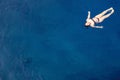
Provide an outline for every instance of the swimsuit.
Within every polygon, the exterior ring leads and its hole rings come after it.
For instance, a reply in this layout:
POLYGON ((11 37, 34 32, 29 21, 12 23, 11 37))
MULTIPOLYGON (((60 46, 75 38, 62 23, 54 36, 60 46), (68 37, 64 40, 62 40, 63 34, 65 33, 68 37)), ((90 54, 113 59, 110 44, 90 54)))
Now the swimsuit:
POLYGON ((100 20, 99 19, 99 18, 96 17, 91 19, 96 25, 97 22, 98 24, 100 20), (96 21, 93 19, 97 19, 97 21, 96 21))

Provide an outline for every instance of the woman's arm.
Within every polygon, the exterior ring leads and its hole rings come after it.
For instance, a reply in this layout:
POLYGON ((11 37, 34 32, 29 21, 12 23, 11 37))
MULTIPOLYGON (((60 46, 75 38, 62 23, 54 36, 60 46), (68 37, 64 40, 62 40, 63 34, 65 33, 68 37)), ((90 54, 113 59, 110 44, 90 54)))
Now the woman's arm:
POLYGON ((91 27, 98 28, 103 28, 103 26, 93 26, 91 27))
POLYGON ((89 19, 90 19, 90 11, 88 11, 88 15, 86 21, 89 19))
POLYGON ((95 26, 94 22, 93 24, 92 22, 90 26, 93 28, 103 28, 103 26, 95 26))

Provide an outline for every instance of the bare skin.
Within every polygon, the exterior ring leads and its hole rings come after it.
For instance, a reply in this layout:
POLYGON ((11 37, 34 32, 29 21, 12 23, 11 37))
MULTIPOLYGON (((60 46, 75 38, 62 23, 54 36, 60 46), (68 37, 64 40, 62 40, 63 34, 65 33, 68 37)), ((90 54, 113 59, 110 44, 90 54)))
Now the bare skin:
POLYGON ((114 9, 112 7, 108 9, 97 15, 91 19, 90 16, 90 11, 88 11, 88 15, 86 21, 85 26, 89 26, 93 28, 103 28, 103 26, 95 26, 96 23, 100 23, 104 21, 104 19, 108 18, 110 15, 114 13, 114 9))

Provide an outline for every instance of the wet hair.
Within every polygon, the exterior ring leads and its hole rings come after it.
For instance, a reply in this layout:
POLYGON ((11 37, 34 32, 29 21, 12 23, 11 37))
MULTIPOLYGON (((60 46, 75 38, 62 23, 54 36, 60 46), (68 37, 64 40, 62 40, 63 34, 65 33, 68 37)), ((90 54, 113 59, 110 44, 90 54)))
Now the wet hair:
POLYGON ((87 28, 91 26, 90 25, 91 23, 83 25, 87 28))
POLYGON ((87 28, 90 26, 88 25, 83 25, 87 28))

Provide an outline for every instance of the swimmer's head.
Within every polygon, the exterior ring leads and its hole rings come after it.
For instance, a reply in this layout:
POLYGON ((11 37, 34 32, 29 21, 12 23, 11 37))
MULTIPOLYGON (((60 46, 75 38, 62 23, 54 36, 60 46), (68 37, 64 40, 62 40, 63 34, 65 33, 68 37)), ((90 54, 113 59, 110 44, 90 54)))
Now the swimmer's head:
POLYGON ((85 22, 85 27, 89 27, 90 25, 90 23, 88 21, 86 24, 85 22))

